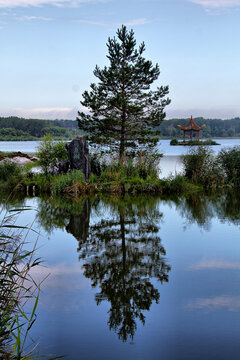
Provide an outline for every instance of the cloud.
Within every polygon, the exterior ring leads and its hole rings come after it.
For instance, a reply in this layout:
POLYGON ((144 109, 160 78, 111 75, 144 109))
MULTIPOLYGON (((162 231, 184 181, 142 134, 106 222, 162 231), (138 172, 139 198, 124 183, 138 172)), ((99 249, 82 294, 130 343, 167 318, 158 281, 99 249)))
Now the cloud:
POLYGON ((57 107, 55 108, 21 108, 9 109, 1 110, 0 112, 0 116, 15 116, 29 118, 47 119, 51 120, 60 119, 71 120, 75 120, 77 115, 78 110, 85 111, 87 110, 83 107, 76 108, 72 108, 64 107, 66 108, 57 107))
POLYGON ((66 6, 78 6, 79 4, 88 3, 104 2, 106 0, 0 0, 0 8, 5 8, 26 7, 37 7, 45 5, 49 5, 61 7, 66 6))
POLYGON ((196 118, 196 117, 213 118, 228 119, 233 118, 239 116, 239 111, 235 109, 231 108, 227 109, 222 108, 218 107, 220 108, 211 109, 207 109, 201 108, 202 109, 197 108, 181 109, 171 109, 166 111, 167 117, 167 119, 176 118, 185 118, 190 116, 191 115, 196 118))
POLYGON ((223 8, 240 6, 240 0, 187 0, 193 3, 197 4, 209 9, 213 8, 214 9, 223 8))
POLYGON ((25 21, 25 20, 30 21, 34 20, 45 21, 52 21, 53 19, 54 18, 47 17, 31 16, 22 16, 24 17, 20 18, 20 20, 25 21))
POLYGON ((215 311, 220 309, 224 309, 224 308, 232 312, 236 312, 240 311, 240 296, 228 296, 222 295, 224 296, 218 296, 210 298, 198 298, 192 302, 188 303, 186 307, 190 309, 201 309, 211 311, 215 311))
MULTIPOLYGON (((151 21, 146 19, 147 18, 141 18, 137 19, 134 19, 124 23, 123 21, 123 23, 127 26, 143 25, 146 24, 151 23, 151 21)), ((120 25, 122 24, 117 24, 120 25)))
POLYGON ((104 26, 118 27, 124 24, 127 26, 145 25, 146 24, 151 23, 151 21, 145 18, 138 18, 140 19, 136 19, 130 20, 126 22, 115 22, 115 23, 100 21, 96 21, 81 19, 76 19, 75 21, 79 23, 85 23, 85 24, 101 26, 106 27, 104 26))
POLYGON ((234 270, 240 270, 240 262, 233 262, 222 260, 203 260, 196 264, 191 265, 188 269, 193 270, 198 270, 215 269, 234 270))

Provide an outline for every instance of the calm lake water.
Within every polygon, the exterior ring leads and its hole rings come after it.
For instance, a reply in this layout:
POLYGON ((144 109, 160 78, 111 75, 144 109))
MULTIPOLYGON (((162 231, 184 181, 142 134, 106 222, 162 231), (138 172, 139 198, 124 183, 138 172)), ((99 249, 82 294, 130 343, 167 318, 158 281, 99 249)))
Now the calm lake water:
MULTIPOLYGON (((39 353, 48 355, 52 354, 63 355, 69 360, 114 359, 147 359, 183 360, 238 359, 240 354, 240 198, 239 193, 207 197, 199 194, 186 198, 167 199, 146 196, 117 198, 112 196, 88 198, 30 198, 17 202, 15 206, 28 205, 32 210, 21 213, 18 222, 23 225, 30 224, 35 219, 34 228, 41 233, 38 243, 37 255, 44 259, 44 267, 36 267, 33 276, 36 281, 41 281, 46 275, 51 274, 42 284, 37 319, 31 330, 31 336, 38 344, 39 353)), ((29 240, 34 241, 35 235, 31 233, 29 240)))
MULTIPOLYGON (((5 151, 9 152, 14 151, 20 151, 26 153, 32 153, 36 152, 36 150, 40 142, 41 141, 7 141, 9 142, 0 141, 0 151, 5 151)), ((188 151, 188 147, 178 146, 170 146, 170 140, 165 140, 165 139, 160 141, 159 147, 161 152, 165 155, 180 155, 185 153, 188 151)), ((212 146, 213 150, 217 153, 221 148, 226 147, 231 147, 236 145, 240 145, 240 139, 217 139, 216 141, 221 145, 219 146, 212 146)))
MULTIPOLYGON (((160 164, 161 172, 160 177, 167 177, 172 174, 174 175, 182 171, 182 165, 180 155, 187 153, 189 149, 188 147, 178 146, 170 146, 170 140, 161 140, 159 146, 160 151, 164 154, 160 164)), ((35 153, 40 141, 23 141, 15 142, 0 142, 0 151, 20 151, 26 153, 35 153)), ((217 154, 222 148, 228 147, 232 147, 236 145, 240 145, 240 139, 218 139, 217 142, 221 145, 217 146, 210 146, 217 154)))

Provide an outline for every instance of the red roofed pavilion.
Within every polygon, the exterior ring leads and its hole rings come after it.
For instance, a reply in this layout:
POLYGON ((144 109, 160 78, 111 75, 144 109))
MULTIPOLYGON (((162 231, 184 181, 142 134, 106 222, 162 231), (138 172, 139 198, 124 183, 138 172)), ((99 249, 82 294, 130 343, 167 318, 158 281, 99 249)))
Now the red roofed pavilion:
POLYGON ((207 125, 203 125, 200 127, 195 123, 191 115, 191 118, 189 122, 184 126, 178 125, 179 128, 184 131, 184 143, 185 141, 185 132, 191 132, 191 140, 193 140, 193 132, 198 132, 198 142, 199 140, 200 129, 201 130, 207 125))

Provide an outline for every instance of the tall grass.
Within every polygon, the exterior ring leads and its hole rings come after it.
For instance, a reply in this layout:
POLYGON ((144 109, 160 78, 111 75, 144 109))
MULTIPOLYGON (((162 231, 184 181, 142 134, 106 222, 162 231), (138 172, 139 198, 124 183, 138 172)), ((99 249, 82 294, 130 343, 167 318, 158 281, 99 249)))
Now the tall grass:
POLYGON ((149 154, 146 152, 140 152, 137 157, 130 157, 126 158, 124 164, 113 160, 110 164, 104 166, 104 168, 99 177, 100 182, 120 182, 118 183, 124 182, 130 179, 134 180, 158 179, 159 168, 159 164, 161 155, 157 154, 149 154))
POLYGON ((30 331, 36 319, 36 310, 39 298, 40 285, 35 282, 31 275, 32 268, 39 265, 41 261, 36 256, 36 247, 38 234, 30 227, 16 225, 16 217, 23 211, 30 210, 25 206, 24 208, 17 208, 4 212, 3 207, 0 213, 0 313, 0 359, 25 360, 44 358, 50 360, 58 359, 63 357, 50 358, 38 355, 36 351, 36 344, 32 343, 32 347, 29 345, 30 331), (31 249, 27 250, 27 242, 30 232, 35 234, 36 240, 31 249), (32 308, 31 312, 26 312, 26 303, 30 301, 32 308))
POLYGON ((27 235, 30 231, 25 227, 15 225, 15 220, 18 213, 27 209, 12 210, 4 215, 0 223, 0 350, 1 358, 6 359, 23 359, 31 356, 31 350, 27 355, 24 351, 27 335, 35 320, 35 312, 38 300, 38 286, 33 281, 30 275, 31 268, 39 264, 39 259, 34 258, 34 253, 35 247, 30 251, 25 250, 26 237, 22 238, 23 234, 22 231, 27 229, 27 235), (24 305, 28 299, 34 300, 33 310, 31 314, 24 313, 24 305))
POLYGON ((59 194, 64 192, 68 192, 72 187, 76 187, 77 188, 82 186, 80 185, 85 185, 85 177, 81 170, 73 170, 67 174, 61 175, 59 175, 52 177, 51 188, 51 192, 54 194, 59 194))

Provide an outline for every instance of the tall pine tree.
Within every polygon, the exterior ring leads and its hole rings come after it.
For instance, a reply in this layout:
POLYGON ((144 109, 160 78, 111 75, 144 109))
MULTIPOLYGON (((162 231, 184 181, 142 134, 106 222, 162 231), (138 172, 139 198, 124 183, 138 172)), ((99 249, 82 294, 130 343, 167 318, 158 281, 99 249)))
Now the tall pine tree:
POLYGON ((107 57, 110 62, 110 67, 105 66, 102 70, 97 66, 95 67, 94 74, 99 80, 98 84, 92 83, 90 86, 92 90, 83 92, 83 100, 81 104, 89 109, 89 113, 78 112, 78 119, 79 128, 88 134, 90 143, 94 145, 99 144, 109 146, 118 153, 119 159, 123 163, 126 153, 132 151, 137 152, 154 148, 158 142, 160 133, 159 126, 165 117, 164 109, 170 102, 169 98, 164 98, 168 93, 168 86, 163 86, 159 87, 154 91, 150 89, 151 84, 158 79, 160 72, 158 64, 154 66, 151 61, 147 60, 142 56, 146 46, 143 42, 137 50, 133 30, 128 31, 124 24, 117 32, 117 38, 109 38, 107 43, 108 51, 107 57))

